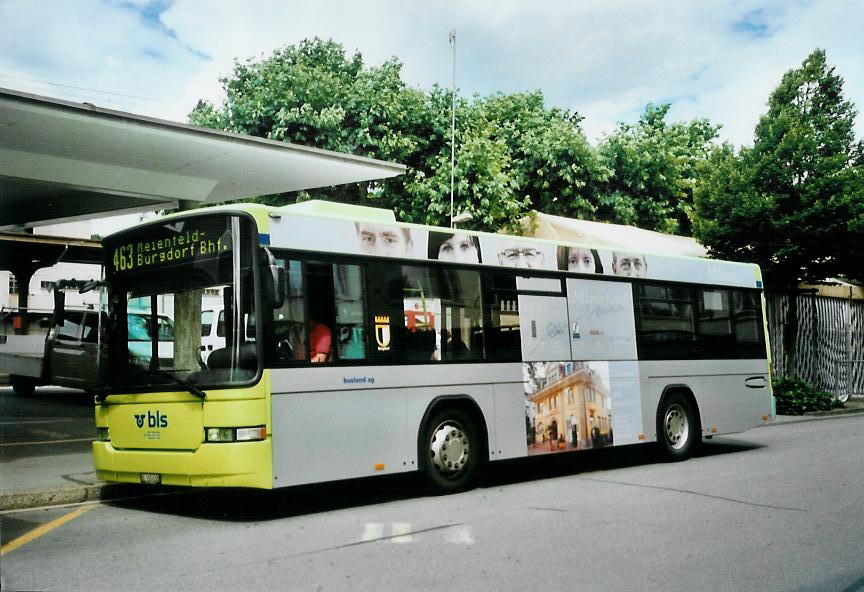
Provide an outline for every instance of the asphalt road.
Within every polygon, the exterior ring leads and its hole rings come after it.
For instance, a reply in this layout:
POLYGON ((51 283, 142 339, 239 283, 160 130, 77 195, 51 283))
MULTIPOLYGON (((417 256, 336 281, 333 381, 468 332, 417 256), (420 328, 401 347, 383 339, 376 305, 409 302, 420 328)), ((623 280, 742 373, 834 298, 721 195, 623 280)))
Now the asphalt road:
POLYGON ((4 547, 0 577, 3 590, 233 590, 237 589, 378 590, 855 590, 864 589, 864 419, 855 416, 771 426, 707 443, 699 457, 675 465, 658 462, 648 447, 633 447, 497 465, 478 490, 452 496, 426 497, 411 477, 389 477, 268 492, 201 490, 105 504, 3 514, 3 532, 28 533, 17 548, 4 547))
POLYGON ((39 387, 33 396, 22 397, 14 395, 11 388, 0 386, 0 442, 3 446, 0 452, 3 461, 44 454, 47 449, 38 447, 50 443, 55 447, 50 450, 59 452, 87 450, 95 434, 94 407, 93 396, 78 390, 55 387, 39 387))

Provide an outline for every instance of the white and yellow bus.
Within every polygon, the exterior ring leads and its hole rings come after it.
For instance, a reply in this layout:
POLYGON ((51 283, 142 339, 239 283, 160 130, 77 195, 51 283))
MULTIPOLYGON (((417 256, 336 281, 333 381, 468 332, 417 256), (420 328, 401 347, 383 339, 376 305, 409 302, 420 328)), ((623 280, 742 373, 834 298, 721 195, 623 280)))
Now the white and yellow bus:
POLYGON ((270 488, 419 470, 439 492, 470 488, 485 462, 654 441, 673 460, 686 459, 704 437, 746 430, 773 419, 760 270, 755 265, 610 250, 589 246, 397 223, 390 211, 315 201, 279 208, 245 204, 185 212, 104 238, 109 306, 104 339, 108 351, 103 391, 97 397, 94 459, 99 478, 106 481, 270 488), (160 358, 155 338, 148 356, 130 352, 127 315, 145 306, 155 325, 161 315, 175 320, 172 359, 160 358), (222 298, 224 344, 210 352, 202 340, 202 301, 215 293, 222 298))

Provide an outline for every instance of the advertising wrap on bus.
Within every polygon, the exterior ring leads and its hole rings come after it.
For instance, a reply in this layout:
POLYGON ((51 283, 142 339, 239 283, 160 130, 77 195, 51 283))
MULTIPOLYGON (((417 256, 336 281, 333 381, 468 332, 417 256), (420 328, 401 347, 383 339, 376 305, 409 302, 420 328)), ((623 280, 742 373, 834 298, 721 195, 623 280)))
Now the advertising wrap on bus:
POLYGON ((257 205, 226 206, 171 217, 105 238, 109 310, 107 340, 112 374, 96 415, 101 437, 93 446, 99 476, 105 480, 173 484, 275 487, 419 470, 437 491, 458 491, 473 485, 484 462, 653 441, 669 459, 684 460, 704 437, 746 430, 773 419, 760 273, 757 266, 403 224, 367 208, 308 202, 280 209, 257 205), (163 317, 173 320, 173 342, 167 360, 156 336, 132 346, 127 319, 134 313, 156 328, 163 317))

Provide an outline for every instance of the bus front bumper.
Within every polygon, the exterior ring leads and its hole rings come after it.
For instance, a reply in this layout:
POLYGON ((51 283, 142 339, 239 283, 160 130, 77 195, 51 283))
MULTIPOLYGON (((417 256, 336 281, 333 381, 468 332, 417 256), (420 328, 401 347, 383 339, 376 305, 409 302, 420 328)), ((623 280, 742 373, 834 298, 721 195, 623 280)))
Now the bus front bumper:
POLYGON ((271 439, 252 442, 218 443, 203 444, 195 451, 157 450, 122 450, 114 448, 109 441, 95 441, 92 446, 95 469, 100 480, 111 482, 135 483, 150 482, 153 475, 158 475, 158 481, 164 485, 224 487, 243 487, 273 489, 271 439))

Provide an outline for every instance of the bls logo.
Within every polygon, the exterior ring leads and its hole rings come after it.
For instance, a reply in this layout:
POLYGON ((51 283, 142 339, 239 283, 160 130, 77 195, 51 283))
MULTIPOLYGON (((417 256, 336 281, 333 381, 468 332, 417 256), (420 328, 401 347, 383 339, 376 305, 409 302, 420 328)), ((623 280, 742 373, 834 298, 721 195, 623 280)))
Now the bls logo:
POLYGON ((136 424, 139 429, 144 427, 145 421, 148 428, 168 428, 168 416, 162 414, 157 410, 154 414, 148 411, 147 414, 134 414, 136 424))

